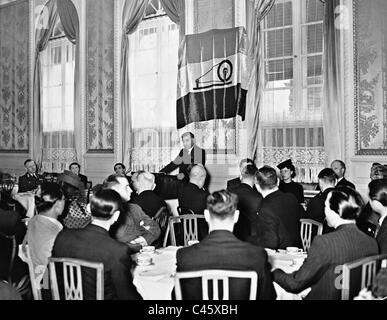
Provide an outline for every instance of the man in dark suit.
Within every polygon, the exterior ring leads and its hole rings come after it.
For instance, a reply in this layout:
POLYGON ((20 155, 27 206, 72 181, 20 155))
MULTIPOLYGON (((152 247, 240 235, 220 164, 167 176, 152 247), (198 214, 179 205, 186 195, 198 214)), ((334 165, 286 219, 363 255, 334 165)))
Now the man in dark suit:
POLYGON ((155 176, 148 172, 142 172, 137 175, 135 186, 136 185, 138 195, 131 200, 131 203, 139 205, 142 209, 149 217, 153 218, 159 210, 163 207, 167 208, 167 205, 163 199, 153 192, 153 190, 155 187, 155 176))
MULTIPOLYGON (((235 188, 241 184, 241 180, 240 177, 237 177, 227 181, 227 190, 231 190, 231 189, 235 188)), ((239 169, 241 173, 242 171, 242 170, 247 164, 255 165, 253 160, 248 158, 245 158, 241 160, 239 164, 239 169)), ((255 186, 254 184, 254 188, 255 190, 255 186)))
POLYGON ((87 183, 88 179, 86 175, 80 174, 80 168, 81 168, 79 163, 75 162, 74 162, 70 164, 69 169, 72 173, 78 176, 83 184, 85 189, 87 188, 87 183))
POLYGON ((337 182, 336 187, 344 186, 354 188, 352 189, 356 189, 354 184, 346 179, 345 180, 344 174, 345 176, 346 167, 344 162, 340 160, 335 160, 331 163, 331 167, 332 169, 335 173, 337 177, 337 182))
POLYGON ((261 207, 258 211, 256 230, 257 238, 252 241, 266 248, 277 249, 283 249, 289 246, 301 247, 300 230, 300 220, 304 215, 304 209, 298 202, 294 194, 281 192, 278 188, 279 181, 275 169, 269 166, 264 166, 256 172, 257 190, 262 194, 263 198, 261 207))
POLYGON ((166 166, 159 171, 167 174, 179 168, 179 174, 178 176, 179 180, 185 179, 187 182, 189 175, 189 171, 192 166, 196 164, 201 164, 205 166, 206 157, 205 150, 198 147, 195 143, 195 139, 193 133, 187 132, 182 135, 182 139, 184 147, 185 148, 181 149, 177 157, 166 166))
POLYGON ((256 225, 257 214, 262 202, 262 195, 254 188, 255 182, 255 175, 257 170, 256 166, 252 164, 248 164, 242 168, 241 175, 241 183, 229 188, 228 191, 232 192, 238 196, 238 209, 240 213, 238 221, 235 225, 234 230, 234 235, 239 239, 243 241, 247 241, 252 235, 252 226, 256 225))
POLYGON ((25 175, 19 177, 19 182, 18 180, 19 187, 18 192, 21 192, 34 191, 38 188, 39 184, 43 180, 42 176, 36 173, 37 169, 35 161, 31 159, 27 159, 24 163, 25 168, 27 172, 26 173, 25 175))
MULTIPOLYGON (((133 283, 131 272, 131 267, 132 263, 130 250, 128 246, 110 237, 108 231, 110 227, 117 219, 120 213, 121 201, 119 194, 112 190, 99 190, 92 199, 90 205, 93 221, 83 229, 64 229, 58 235, 55 241, 52 256, 55 257, 65 257, 85 260, 95 262, 102 262, 104 266, 104 300, 124 300, 141 299, 133 283)), ((83 288, 85 300, 95 299, 95 275, 93 271, 85 269, 83 272, 83 288)))
MULTIPOLYGON (((210 234, 203 240, 199 243, 192 246, 183 248, 177 251, 177 272, 182 271, 194 271, 212 269, 216 269, 248 271, 256 271, 258 276, 257 293, 257 299, 273 300, 276 296, 270 274, 270 266, 268 263, 266 251, 262 248, 239 240, 233 235, 232 231, 235 223, 238 219, 239 212, 236 211, 237 201, 237 196, 224 190, 213 193, 208 199, 207 206, 208 210, 204 212, 205 218, 209 226, 210 234)), ((182 282, 183 299, 202 299, 201 292, 201 283, 199 279, 190 279, 182 282)), ((247 281, 232 279, 230 281, 230 299, 248 299, 248 291, 246 287, 251 283, 247 281)))
POLYGON ((324 300, 338 300, 341 298, 342 282, 342 264, 351 262, 361 258, 378 254, 378 248, 375 240, 362 232, 356 226, 355 221, 361 209, 362 203, 361 196, 352 189, 348 188, 342 189, 335 189, 329 193, 326 202, 326 219, 329 226, 335 229, 333 232, 315 237, 309 250, 308 256, 299 270, 289 274, 279 269, 273 271, 274 281, 279 284, 282 288, 289 292, 298 293, 310 287, 311 290, 305 299, 315 300, 319 299, 324 300))
POLYGON ((387 179, 377 179, 370 182, 368 186, 369 194, 370 201, 369 202, 371 209, 379 216, 378 223, 378 228, 376 232, 376 240, 378 244, 380 254, 387 254, 387 218, 386 220, 387 212, 387 179))
POLYGON ((325 233, 333 230, 325 224, 325 201, 328 193, 335 188, 336 182, 336 176, 334 172, 331 168, 325 168, 319 172, 318 177, 318 181, 320 190, 322 191, 318 194, 308 202, 307 207, 306 213, 307 217, 318 222, 322 223, 324 226, 323 232, 325 233))
MULTIPOLYGON (((207 205, 207 199, 209 192, 203 189, 205 183, 206 177, 206 171, 204 167, 200 164, 192 167, 192 168, 189 174, 189 183, 181 182, 181 183, 177 190, 178 200, 179 206, 184 209, 186 208, 192 210, 193 213, 202 215, 207 205)), ((199 235, 199 240, 203 238, 208 234, 208 226, 201 218, 198 222, 199 235)))

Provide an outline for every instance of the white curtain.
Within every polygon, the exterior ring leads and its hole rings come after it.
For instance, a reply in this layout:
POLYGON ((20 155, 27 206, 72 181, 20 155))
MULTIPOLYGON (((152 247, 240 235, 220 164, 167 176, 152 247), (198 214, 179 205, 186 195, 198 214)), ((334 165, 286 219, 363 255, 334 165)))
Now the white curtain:
MULTIPOLYGON (((59 39, 54 37, 49 41, 46 49, 41 53, 42 79, 42 98, 43 144, 42 171, 49 172, 61 172, 68 167, 71 162, 76 161, 76 156, 74 140, 74 80, 75 58, 75 46, 65 37, 59 35, 59 39)), ((54 33, 61 34, 61 30, 60 21, 54 31, 54 33)))

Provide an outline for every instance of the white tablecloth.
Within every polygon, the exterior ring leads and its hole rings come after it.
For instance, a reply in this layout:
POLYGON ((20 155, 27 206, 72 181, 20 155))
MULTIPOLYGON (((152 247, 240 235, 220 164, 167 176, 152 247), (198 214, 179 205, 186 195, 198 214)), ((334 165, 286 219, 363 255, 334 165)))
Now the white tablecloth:
MULTIPOLYGON (((168 246, 170 247, 159 249, 155 253, 151 255, 153 260, 152 265, 146 266, 135 266, 132 271, 134 284, 144 300, 171 300, 171 296, 174 285, 174 275, 176 271, 176 252, 179 247, 168 246)), ((299 254, 293 255, 285 253, 268 252, 268 259, 274 269, 279 268, 288 273, 294 272, 300 268, 304 259, 306 258, 306 254, 299 254)), ((293 294, 286 291, 276 283, 274 281, 274 287, 277 294, 277 300, 300 300, 308 293, 310 288, 299 294, 293 294)), ((134 254, 132 258, 135 262, 138 254, 134 254)))

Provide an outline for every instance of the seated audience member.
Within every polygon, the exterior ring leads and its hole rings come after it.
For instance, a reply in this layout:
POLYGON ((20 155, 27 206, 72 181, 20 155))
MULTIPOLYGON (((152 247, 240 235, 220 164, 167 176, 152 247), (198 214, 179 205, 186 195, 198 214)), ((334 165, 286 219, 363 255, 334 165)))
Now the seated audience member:
POLYGON ((126 174, 126 168, 124 164, 122 163, 116 163, 114 166, 114 171, 116 175, 125 176, 126 174))
POLYGON ((66 171, 57 178, 61 186, 65 196, 66 202, 65 208, 63 214, 59 219, 63 224, 67 228, 74 229, 83 228, 91 222, 91 213, 87 209, 87 205, 86 200, 84 194, 84 189, 83 184, 78 176, 69 171, 66 171))
MULTIPOLYGON (((209 194, 204 188, 207 172, 203 165, 199 164, 193 166, 189 174, 189 182, 187 183, 182 182, 177 191, 178 197, 178 202, 180 207, 185 208, 192 210, 194 214, 203 215, 204 210, 206 209, 207 197, 209 194)), ((208 233, 208 226, 201 218, 198 222, 198 236, 200 240, 205 237, 208 233)))
POLYGON ((85 189, 87 188, 87 183, 88 179, 86 175, 80 174, 80 164, 76 163, 78 162, 74 162, 70 164, 69 169, 73 174, 78 176, 83 184, 85 189))
POLYGON ((255 184, 255 176, 257 169, 255 165, 251 164, 248 164, 242 168, 241 173, 240 184, 236 184, 227 190, 231 192, 238 196, 238 209, 240 213, 239 218, 235 225, 234 229, 234 233, 237 238, 243 241, 247 241, 252 235, 252 226, 255 226, 257 222, 256 221, 258 211, 261 205, 262 199, 262 195, 254 188, 255 184))
POLYGON ((370 203, 369 203, 373 211, 380 216, 378 229, 376 233, 376 241, 378 242, 379 250, 379 254, 387 254, 387 218, 386 220, 387 212, 387 179, 378 179, 370 182, 368 186, 370 203))
MULTIPOLYGON (((133 283, 131 272, 132 261, 130 256, 131 252, 128 246, 110 237, 108 232, 111 226, 118 218, 120 214, 120 209, 122 205, 120 195, 116 192, 112 190, 99 190, 90 201, 90 208, 93 219, 91 223, 84 228, 76 230, 68 229, 62 230, 58 235, 55 242, 53 250, 53 257, 65 257, 85 260, 93 262, 102 262, 104 266, 104 300, 124 300, 141 299, 133 283)), ((84 269, 83 286, 84 299, 87 300, 95 299, 95 271, 88 269, 84 269)))
POLYGON ((286 193, 290 193, 294 195, 298 201, 300 203, 304 203, 304 193, 302 185, 293 181, 293 177, 294 179, 296 175, 296 170, 294 164, 293 166, 292 161, 293 160, 289 159, 279 164, 277 167, 280 171, 281 179, 279 186, 279 190, 286 193))
POLYGON ((352 188, 342 187, 343 188, 333 190, 328 193, 325 203, 325 213, 327 222, 329 226, 334 228, 335 231, 319 236, 315 237, 308 252, 308 256, 299 270, 289 274, 279 269, 273 270, 274 281, 279 284, 282 288, 289 292, 298 293, 310 287, 311 290, 305 299, 338 300, 341 298, 341 288, 337 280, 339 268, 345 263, 351 262, 358 259, 378 254, 378 249, 376 241, 359 230, 356 225, 355 222, 361 210, 363 203, 361 196, 352 188))
MULTIPOLYGON (((0 233, 4 235, 10 236, 15 235, 17 245, 22 243, 26 233, 26 226, 22 221, 20 216, 18 212, 7 210, 0 209, 0 233)), ((0 235, 0 280, 8 281, 9 269, 11 259, 12 251, 12 241, 0 235)), ((12 281, 17 284, 24 277, 29 275, 28 265, 22 261, 18 255, 18 246, 16 249, 14 262, 12 270, 12 281)))
POLYGON ((183 184, 178 188, 178 198, 179 206, 182 207, 191 209, 195 214, 202 214, 206 208, 206 200, 209 193, 203 189, 204 184, 206 179, 206 172, 205 168, 201 165, 196 165, 191 168, 189 179, 189 183, 183 184))
POLYGON ((307 217, 323 224, 324 224, 324 233, 332 231, 325 223, 325 201, 328 193, 334 189, 336 184, 336 175, 331 168, 325 168, 320 171, 318 175, 318 181, 320 193, 318 194, 308 202, 306 212, 307 217))
MULTIPOLYGON (((227 190, 229 190, 241 184, 241 180, 240 176, 233 179, 227 181, 227 190)), ((245 158, 241 160, 239 164, 239 170, 242 174, 242 170, 246 165, 250 164, 255 166, 253 159, 245 158)), ((254 187, 255 189, 255 184, 254 187)))
MULTIPOLYGON (((379 224, 379 218, 380 218, 379 214, 373 211, 371 207, 369 201, 362 211, 357 221, 357 224, 360 229, 367 234, 375 238, 375 233, 378 228, 379 224)), ((370 177, 371 181, 382 179, 387 179, 387 167, 376 163, 371 165, 370 177)))
POLYGON ((136 193, 137 191, 138 196, 134 198, 131 202, 140 206, 145 213, 152 218, 154 217, 159 210, 163 207, 168 207, 164 200, 154 193, 153 190, 155 187, 155 176, 148 172, 143 172, 138 175, 137 180, 137 188, 136 193))
POLYGON ((361 290, 358 296, 353 299, 356 300, 387 300, 387 268, 385 267, 379 270, 370 287, 371 288, 365 288, 361 290))
MULTIPOLYGON (((234 225, 238 219, 239 212, 236 210, 237 202, 237 196, 225 190, 220 190, 208 196, 207 204, 207 208, 204 212, 205 218, 209 226, 209 235, 199 243, 191 246, 177 250, 177 271, 194 271, 210 269, 215 269, 252 271, 256 271, 258 276, 257 293, 257 299, 275 299, 276 295, 271 278, 267 255, 266 251, 262 248, 239 240, 232 233, 234 225)), ((202 299, 201 292, 201 281, 197 279, 191 279, 183 282, 182 288, 183 292, 183 298, 188 299, 202 299)), ((230 279, 230 299, 248 299, 248 291, 245 284, 250 285, 249 281, 230 279)))
POLYGON ((27 159, 24 163, 24 166, 26 170, 27 171, 25 175, 19 177, 19 179, 18 183, 19 187, 18 192, 23 193, 21 192, 36 191, 37 189, 39 184, 43 179, 41 175, 37 174, 37 169, 35 161, 31 159, 27 159))
POLYGON ((112 236, 119 241, 125 243, 134 251, 139 251, 143 246, 150 245, 159 238, 161 231, 157 222, 153 220, 147 215, 144 212, 139 205, 128 202, 130 198, 131 192, 128 181, 125 177, 117 175, 110 175, 104 183, 104 188, 114 190, 120 195, 123 202, 121 214, 116 222, 109 231, 112 236))
POLYGON ((342 187, 340 186, 350 187, 354 189, 356 189, 354 184, 346 179, 345 178, 344 176, 346 171, 346 167, 344 162, 340 160, 334 160, 331 164, 331 168, 335 173, 337 177, 337 182, 336 187, 342 187))
POLYGON ((258 212, 256 231, 257 238, 253 241, 266 248, 277 249, 284 249, 289 246, 301 247, 300 230, 300 220, 304 215, 304 210, 293 194, 281 192, 278 188, 278 178, 275 169, 269 166, 264 166, 257 171, 256 175, 257 189, 263 197, 262 204, 258 212))
POLYGON ((35 276, 39 281, 42 279, 48 263, 48 259, 51 255, 54 242, 58 234, 63 228, 62 224, 58 221, 58 217, 62 214, 65 204, 65 200, 64 195, 58 183, 43 183, 41 189, 41 196, 42 200, 37 208, 39 214, 33 217, 29 220, 26 238, 28 244, 32 262, 34 266, 35 276))
POLYGON ((129 182, 129 185, 132 190, 130 201, 132 202, 138 195, 139 193, 139 185, 138 178, 140 174, 145 173, 145 171, 144 170, 140 170, 135 172, 131 175, 129 182))

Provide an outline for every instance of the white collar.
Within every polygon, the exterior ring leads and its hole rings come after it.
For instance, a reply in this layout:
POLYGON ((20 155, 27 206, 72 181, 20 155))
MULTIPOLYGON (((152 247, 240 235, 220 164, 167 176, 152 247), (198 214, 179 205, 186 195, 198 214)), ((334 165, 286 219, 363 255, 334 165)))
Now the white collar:
POLYGON ((194 144, 188 151, 188 153, 192 153, 191 152, 194 147, 194 144))
POLYGON ((51 217, 40 214, 42 215, 39 216, 49 220, 59 228, 60 228, 61 231, 63 228, 63 226, 58 220, 51 217))
POLYGON ((379 225, 381 226, 383 222, 387 215, 385 215, 379 219, 379 225))
POLYGON ((338 179, 337 182, 338 183, 345 177, 342 177, 338 179))

